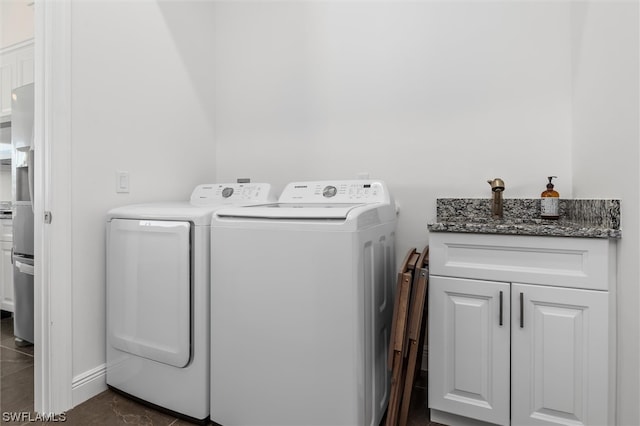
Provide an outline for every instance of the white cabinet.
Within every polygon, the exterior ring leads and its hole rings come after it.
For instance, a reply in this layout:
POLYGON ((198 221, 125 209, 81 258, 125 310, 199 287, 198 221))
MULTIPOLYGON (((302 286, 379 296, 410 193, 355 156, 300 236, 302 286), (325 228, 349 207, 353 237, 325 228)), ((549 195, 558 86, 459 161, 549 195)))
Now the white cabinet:
POLYGON ((429 404, 432 420, 444 424, 559 425, 595 425, 614 424, 615 360, 615 244, 612 240, 575 238, 442 233, 432 233, 430 243, 429 325, 429 404))
POLYGON ((512 307, 518 307, 511 323, 512 355, 511 379, 512 383, 512 425, 548 425, 581 424, 604 425, 609 424, 607 413, 608 409, 608 292, 518 284, 512 284, 512 307))
POLYGON ((5 311, 14 312, 13 268, 12 259, 12 219, 0 219, 0 309, 5 311))
POLYGON ((0 50, 0 116, 9 115, 11 112, 11 91, 17 87, 34 82, 34 47, 33 40, 25 42, 0 50))
POLYGON ((432 276, 429 283, 429 321, 431 325, 429 332, 429 359, 430 407, 497 424, 508 424, 509 414, 510 382, 509 373, 510 351, 509 306, 510 285, 505 283, 432 276), (500 299, 502 303, 502 325, 500 325, 500 299))

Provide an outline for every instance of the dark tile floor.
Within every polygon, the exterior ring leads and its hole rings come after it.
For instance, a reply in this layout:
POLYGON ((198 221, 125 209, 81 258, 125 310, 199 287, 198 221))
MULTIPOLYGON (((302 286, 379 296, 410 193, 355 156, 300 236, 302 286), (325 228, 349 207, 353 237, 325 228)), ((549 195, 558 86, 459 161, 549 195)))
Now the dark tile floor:
MULTIPOLYGON (((15 345, 13 337, 13 323, 11 318, 3 318, 0 323, 0 423, 11 425, 51 425, 53 422, 39 422, 33 410, 33 368, 34 364, 33 347, 19 347, 15 345), (18 419, 9 416, 25 416, 18 419)), ((192 423, 155 410, 124 397, 110 390, 107 390, 64 414, 65 424, 84 426, 94 425, 107 426, 113 425, 170 426, 184 426, 192 423)), ((413 394, 408 426, 432 426, 436 424, 429 422, 427 410, 425 406, 425 380, 422 376, 417 382, 413 394)), ((59 422, 64 419, 59 417, 59 422)))
POLYGON ((10 317, 0 320, 0 423, 10 424, 3 415, 6 411, 19 413, 32 411, 34 394, 33 385, 33 369, 34 365, 33 346, 20 347, 15 344, 13 333, 13 319, 10 317))

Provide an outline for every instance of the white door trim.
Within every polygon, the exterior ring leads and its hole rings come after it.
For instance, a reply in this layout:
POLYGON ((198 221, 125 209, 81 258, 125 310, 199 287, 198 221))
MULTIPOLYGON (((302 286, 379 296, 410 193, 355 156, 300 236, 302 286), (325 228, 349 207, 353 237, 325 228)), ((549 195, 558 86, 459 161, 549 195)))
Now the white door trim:
POLYGON ((72 407, 72 361, 73 355, 72 344, 71 239, 71 102, 71 0, 59 0, 54 2, 36 1, 34 9, 35 61, 35 182, 34 209, 35 225, 34 229, 35 245, 34 311, 35 343, 35 411, 42 413, 60 413, 72 407), (53 219, 51 224, 44 224, 44 211, 52 212, 53 219))

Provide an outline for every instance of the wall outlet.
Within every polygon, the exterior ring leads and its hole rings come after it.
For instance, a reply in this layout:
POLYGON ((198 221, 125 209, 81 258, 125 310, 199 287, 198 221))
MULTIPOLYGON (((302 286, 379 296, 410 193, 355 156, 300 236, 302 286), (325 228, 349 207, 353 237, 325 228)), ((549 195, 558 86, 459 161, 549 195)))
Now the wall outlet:
POLYGON ((119 193, 129 193, 129 187, 130 181, 129 176, 129 172, 125 171, 117 171, 116 174, 116 192, 119 193))

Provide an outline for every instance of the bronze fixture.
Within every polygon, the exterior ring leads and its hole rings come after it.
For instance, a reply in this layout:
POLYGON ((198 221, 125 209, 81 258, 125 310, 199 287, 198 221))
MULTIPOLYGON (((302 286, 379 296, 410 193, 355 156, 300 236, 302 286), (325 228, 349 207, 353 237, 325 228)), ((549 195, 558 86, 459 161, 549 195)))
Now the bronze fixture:
POLYGON ((503 180, 499 178, 494 178, 496 179, 486 181, 491 185, 492 194, 491 213, 491 217, 494 219, 502 219, 503 215, 503 206, 502 193, 505 189, 505 185, 503 180))

